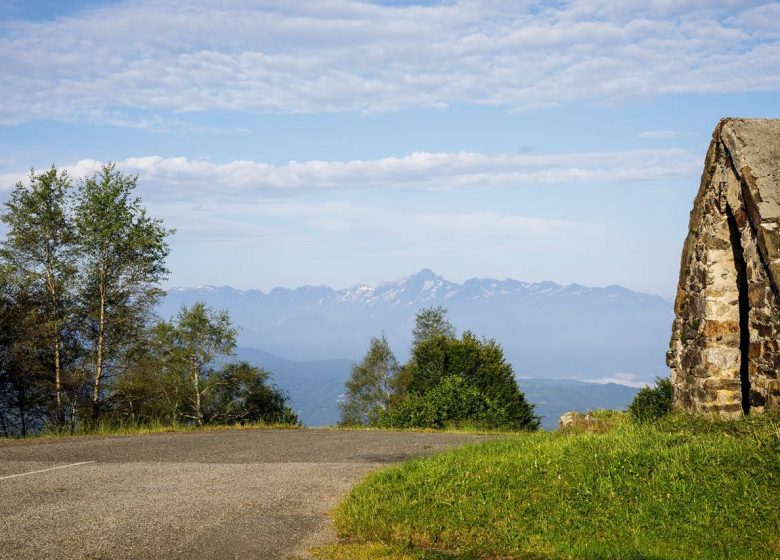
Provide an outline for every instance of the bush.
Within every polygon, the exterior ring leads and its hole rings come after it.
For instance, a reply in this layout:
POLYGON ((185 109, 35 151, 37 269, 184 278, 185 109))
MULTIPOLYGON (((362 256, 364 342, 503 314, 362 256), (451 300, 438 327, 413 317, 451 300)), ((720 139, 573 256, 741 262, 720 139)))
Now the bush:
POLYGON ((672 385, 670 379, 657 377, 655 387, 645 387, 640 390, 634 398, 628 409, 633 420, 639 422, 653 421, 669 414, 671 410, 672 398, 672 385))
POLYGON ((535 429, 538 421, 532 415, 530 423, 527 419, 514 417, 511 408, 499 401, 488 397, 474 385, 458 375, 450 375, 441 379, 439 383, 426 392, 414 392, 395 402, 381 413, 378 423, 382 427, 405 428, 430 428, 465 427, 492 429, 498 428, 509 429, 535 429))
POLYGON ((408 395, 402 400, 382 411, 376 423, 379 427, 390 428, 440 428, 444 426, 445 420, 441 408, 424 395, 415 393, 408 395))
POLYGON ((434 428, 457 427, 494 428, 513 430, 536 430, 541 420, 534 413, 534 406, 526 401, 517 384, 512 366, 505 360, 502 347, 492 339, 480 339, 468 331, 456 338, 454 326, 445 318, 445 308, 437 307, 423 310, 417 314, 410 360, 400 368, 384 336, 380 339, 374 338, 364 360, 353 368, 352 377, 347 381, 345 398, 341 405, 341 425, 370 425, 394 428, 434 428))
POLYGON ((511 365, 505 360, 501 346, 491 339, 479 339, 468 330, 459 338, 437 335, 423 339, 413 347, 411 359, 400 371, 397 384, 399 391, 384 413, 380 424, 392 427, 440 427, 466 425, 485 428, 500 428, 514 430, 533 430, 538 428, 539 419, 534 413, 534 408, 519 389, 511 365))
POLYGON ((386 427, 407 428, 411 427, 424 428, 443 428, 449 425, 456 425, 465 421, 481 423, 480 420, 487 417, 486 413, 493 408, 474 386, 467 384, 465 380, 458 376, 449 376, 442 379, 440 383, 426 393, 412 393, 383 411, 380 417, 379 424, 386 427))
POLYGON ((228 363, 220 370, 212 373, 206 381, 211 391, 204 412, 205 421, 212 424, 225 423, 251 424, 260 422, 268 424, 286 424, 295 425, 299 423, 297 416, 287 403, 287 395, 271 382, 271 374, 261 368, 252 366, 245 362, 228 363))

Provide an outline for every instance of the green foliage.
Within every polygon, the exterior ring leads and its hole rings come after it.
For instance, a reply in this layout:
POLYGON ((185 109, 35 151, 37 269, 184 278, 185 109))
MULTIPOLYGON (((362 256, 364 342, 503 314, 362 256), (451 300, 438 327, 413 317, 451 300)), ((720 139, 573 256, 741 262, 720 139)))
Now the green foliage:
POLYGON ((456 427, 464 422, 477 426, 492 426, 490 422, 485 422, 487 416, 488 404, 475 386, 468 384, 464 378, 455 375, 445 377, 427 392, 412 392, 382 413, 378 422, 379 426, 398 428, 435 428, 456 427))
POLYGON ((229 356, 235 348, 235 338, 237 331, 233 326, 226 311, 214 311, 199 301, 189 308, 183 306, 175 319, 164 325, 159 326, 157 332, 161 338, 159 344, 162 348, 163 369, 168 372, 170 377, 181 384, 179 395, 188 397, 190 406, 186 408, 180 401, 178 409, 183 412, 184 416, 193 420, 199 425, 204 424, 204 402, 211 386, 205 381, 215 373, 213 366, 216 359, 229 356))
MULTIPOLYGON (((33 349, 28 346, 26 355, 16 354, 14 364, 26 364, 22 371, 17 371, 16 381, 29 388, 36 386, 43 391, 53 390, 51 413, 46 415, 61 427, 66 422, 66 401, 74 403, 76 391, 69 381, 67 367, 76 355, 75 342, 71 335, 74 319, 73 281, 76 270, 75 241, 70 199, 72 187, 69 177, 53 168, 38 174, 31 170, 28 184, 18 182, 5 204, 1 218, 8 230, 0 248, 0 258, 3 264, 5 281, 13 287, 26 305, 24 323, 30 329, 24 333, 16 331, 21 340, 28 336, 36 338, 39 345, 33 349), (33 362, 45 372, 44 376, 36 375, 29 367, 33 362), (31 377, 39 378, 33 384, 31 377)), ((18 407, 18 414, 24 417, 25 411, 18 407)))
POLYGON ((447 310, 441 306, 436 306, 423 309, 417 313, 415 320, 415 326, 412 331, 413 339, 413 347, 415 347, 425 340, 435 337, 453 338, 456 333, 454 326, 446 317, 447 310))
POLYGON ((205 375, 216 358, 232 354, 236 344, 235 338, 238 330, 232 325, 228 312, 224 310, 218 311, 211 309, 202 302, 198 302, 189 307, 183 306, 175 319, 169 322, 170 333, 166 333, 162 336, 172 344, 171 352, 177 360, 189 367, 196 369, 201 377, 205 375))
POLYGON ((25 290, 21 290, 10 276, 8 267, 0 265, 0 436, 26 435, 41 427, 50 415, 53 401, 51 372, 38 349, 47 347, 49 342, 40 329, 36 314, 36 307, 25 290))
POLYGON ((200 304, 182 310, 174 320, 154 324, 153 307, 163 293, 159 284, 166 277, 167 237, 173 232, 150 216, 135 193, 138 177, 123 175, 112 163, 74 187, 67 175, 54 168, 38 174, 31 170, 28 183, 17 183, 0 216, 8 231, 0 246, 0 435, 12 436, 49 431, 74 433, 103 426, 167 422, 173 425, 192 423, 298 422, 282 394, 270 381, 268 373, 248 365, 226 363, 235 346, 236 331, 226 313, 213 311, 200 304))
POLYGON ((162 421, 177 425, 191 423, 199 426, 213 424, 237 424, 263 422, 270 424, 298 424, 298 419, 287 403, 287 396, 272 384, 269 372, 242 362, 229 362, 235 345, 236 330, 226 311, 216 311, 199 302, 190 307, 183 307, 173 320, 158 323, 134 352, 134 367, 123 375, 115 387, 113 418, 119 423, 151 422, 162 421))
POLYGON ((16 275, 21 276, 29 289, 34 287, 41 292, 51 291, 52 297, 47 300, 49 305, 56 305, 64 293, 75 271, 75 264, 73 252, 74 233, 72 212, 69 207, 72 190, 71 182, 66 172, 59 172, 53 167, 48 171, 37 174, 31 170, 28 184, 18 182, 5 205, 1 220, 8 229, 0 254, 16 275))
POLYGON ((587 414, 598 421, 602 424, 602 431, 607 431, 619 426, 621 426, 631 422, 631 417, 629 413, 623 410, 601 409, 587 411, 587 414))
POLYGON ((628 410, 633 420, 640 422, 656 420, 671 413, 672 397, 672 385, 670 379, 657 377, 655 387, 643 387, 637 394, 629 406, 628 410))
MULTIPOLYGON (((509 437, 406 463, 369 475, 336 510, 336 523, 341 536, 354 545, 376 543, 404 549, 411 556, 433 549, 448 558, 543 558, 551 560, 577 559, 588 560, 650 558, 657 560, 687 560, 694 557, 715 560, 768 560, 777 558, 780 541, 780 509, 775 498, 780 492, 780 418, 767 415, 750 417, 737 421, 693 420, 672 415, 652 423, 622 423, 603 435, 539 432, 509 437)), ((322 550, 321 558, 338 558, 338 550, 322 550)))
POLYGON ((204 414, 208 424, 238 424, 262 422, 268 424, 299 424, 295 412, 286 404, 287 396, 270 382, 270 373, 262 369, 250 365, 245 362, 229 363, 211 375, 207 381, 209 397, 204 414))
POLYGON ((446 310, 440 307, 424 309, 418 314, 414 334, 415 341, 409 362, 401 368, 391 385, 392 392, 377 418, 369 420, 375 425, 400 428, 441 428, 467 425, 477 428, 495 428, 515 430, 536 429, 540 420, 534 415, 533 406, 527 403, 515 380, 513 370, 504 358, 502 347, 492 340, 479 339, 467 330, 459 339, 455 335, 454 328, 446 318, 446 310))
POLYGON ((152 312, 153 306, 162 294, 159 284, 168 274, 165 261, 169 251, 165 238, 173 232, 164 228, 161 221, 149 217, 139 198, 132 195, 137 185, 137 176, 126 176, 117 171, 114 164, 108 164, 81 184, 75 208, 75 223, 77 235, 75 246, 80 259, 79 274, 79 323, 92 373, 91 391, 92 421, 98 420, 102 398, 103 379, 110 368, 117 365, 122 354, 145 327, 152 312))
POLYGON ((353 366, 350 378, 346 383, 346 393, 343 401, 339 403, 341 415, 339 424, 343 426, 353 426, 375 424, 378 420, 382 411, 388 406, 392 395, 392 389, 400 368, 397 360, 391 350, 387 340, 383 334, 381 338, 372 337, 369 348, 362 362, 353 366))

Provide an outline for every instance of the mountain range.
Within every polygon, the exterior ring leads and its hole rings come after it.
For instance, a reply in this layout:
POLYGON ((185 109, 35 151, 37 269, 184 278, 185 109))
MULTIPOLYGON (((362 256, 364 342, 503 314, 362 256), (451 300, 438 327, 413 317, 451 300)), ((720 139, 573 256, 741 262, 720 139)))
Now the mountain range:
POLYGON ((467 330, 500 342, 518 377, 519 385, 543 419, 542 427, 554 429, 558 416, 565 411, 599 408, 626 408, 641 384, 651 383, 656 375, 667 375, 664 360, 673 315, 671 302, 659 296, 632 291, 619 286, 587 287, 576 284, 562 285, 551 282, 530 283, 511 279, 472 278, 459 285, 426 269, 402 279, 373 286, 361 285, 339 290, 324 286, 307 286, 291 289, 278 287, 268 292, 209 286, 171 289, 157 310, 164 319, 173 316, 182 306, 201 301, 214 308, 228 310, 235 324, 240 327, 237 357, 271 371, 278 386, 287 391, 302 422, 312 426, 335 424, 338 418, 337 403, 353 365, 366 352, 370 337, 385 334, 400 361, 407 360, 415 314, 423 308, 440 304, 448 309, 448 316, 459 331, 467 330))
POLYGON ((468 329, 478 335, 493 338, 502 345, 518 376, 528 378, 567 378, 583 380, 616 381, 636 385, 666 374, 664 358, 673 318, 672 303, 659 296, 632 291, 619 286, 596 288, 572 284, 564 286, 551 282, 532 283, 509 279, 473 278, 458 285, 426 269, 402 279, 373 286, 360 285, 339 290, 324 286, 306 286, 293 289, 275 288, 269 292, 209 286, 171 289, 157 311, 167 319, 182 306, 202 301, 211 306, 228 310, 235 324, 240 325, 239 345, 246 348, 256 348, 295 362, 341 359, 356 361, 365 353, 371 336, 385 334, 400 361, 408 357, 415 314, 423 307, 441 305, 448 309, 448 316, 459 331, 468 329))

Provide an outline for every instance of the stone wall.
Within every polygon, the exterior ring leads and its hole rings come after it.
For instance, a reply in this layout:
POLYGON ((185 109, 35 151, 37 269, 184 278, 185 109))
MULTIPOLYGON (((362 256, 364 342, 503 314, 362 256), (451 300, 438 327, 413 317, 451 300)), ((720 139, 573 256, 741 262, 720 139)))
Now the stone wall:
POLYGON ((689 230, 683 249, 672 336, 667 359, 674 389, 674 408, 692 413, 733 417, 770 408, 780 409, 780 301, 778 289, 780 272, 780 120, 754 119, 725 119, 718 124, 708 151, 700 187, 691 214, 689 230))

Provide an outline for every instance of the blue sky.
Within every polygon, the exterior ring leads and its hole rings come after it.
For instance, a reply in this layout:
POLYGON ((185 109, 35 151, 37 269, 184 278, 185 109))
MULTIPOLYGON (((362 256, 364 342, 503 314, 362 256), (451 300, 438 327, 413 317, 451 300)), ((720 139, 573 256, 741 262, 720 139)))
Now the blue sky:
POLYGON ((229 284, 243 289, 328 283, 336 288, 397 278, 427 267, 457 282, 475 276, 594 285, 618 284, 671 297, 675 291, 682 241, 711 131, 722 116, 780 117, 780 3, 688 0, 475 1, 414 3, 239 1, 222 3, 162 1, 66 2, 28 0, 0 3, 0 200, 29 168, 55 165, 80 178, 108 160, 139 176, 140 193, 150 210, 178 230, 172 241, 170 285, 229 284))

